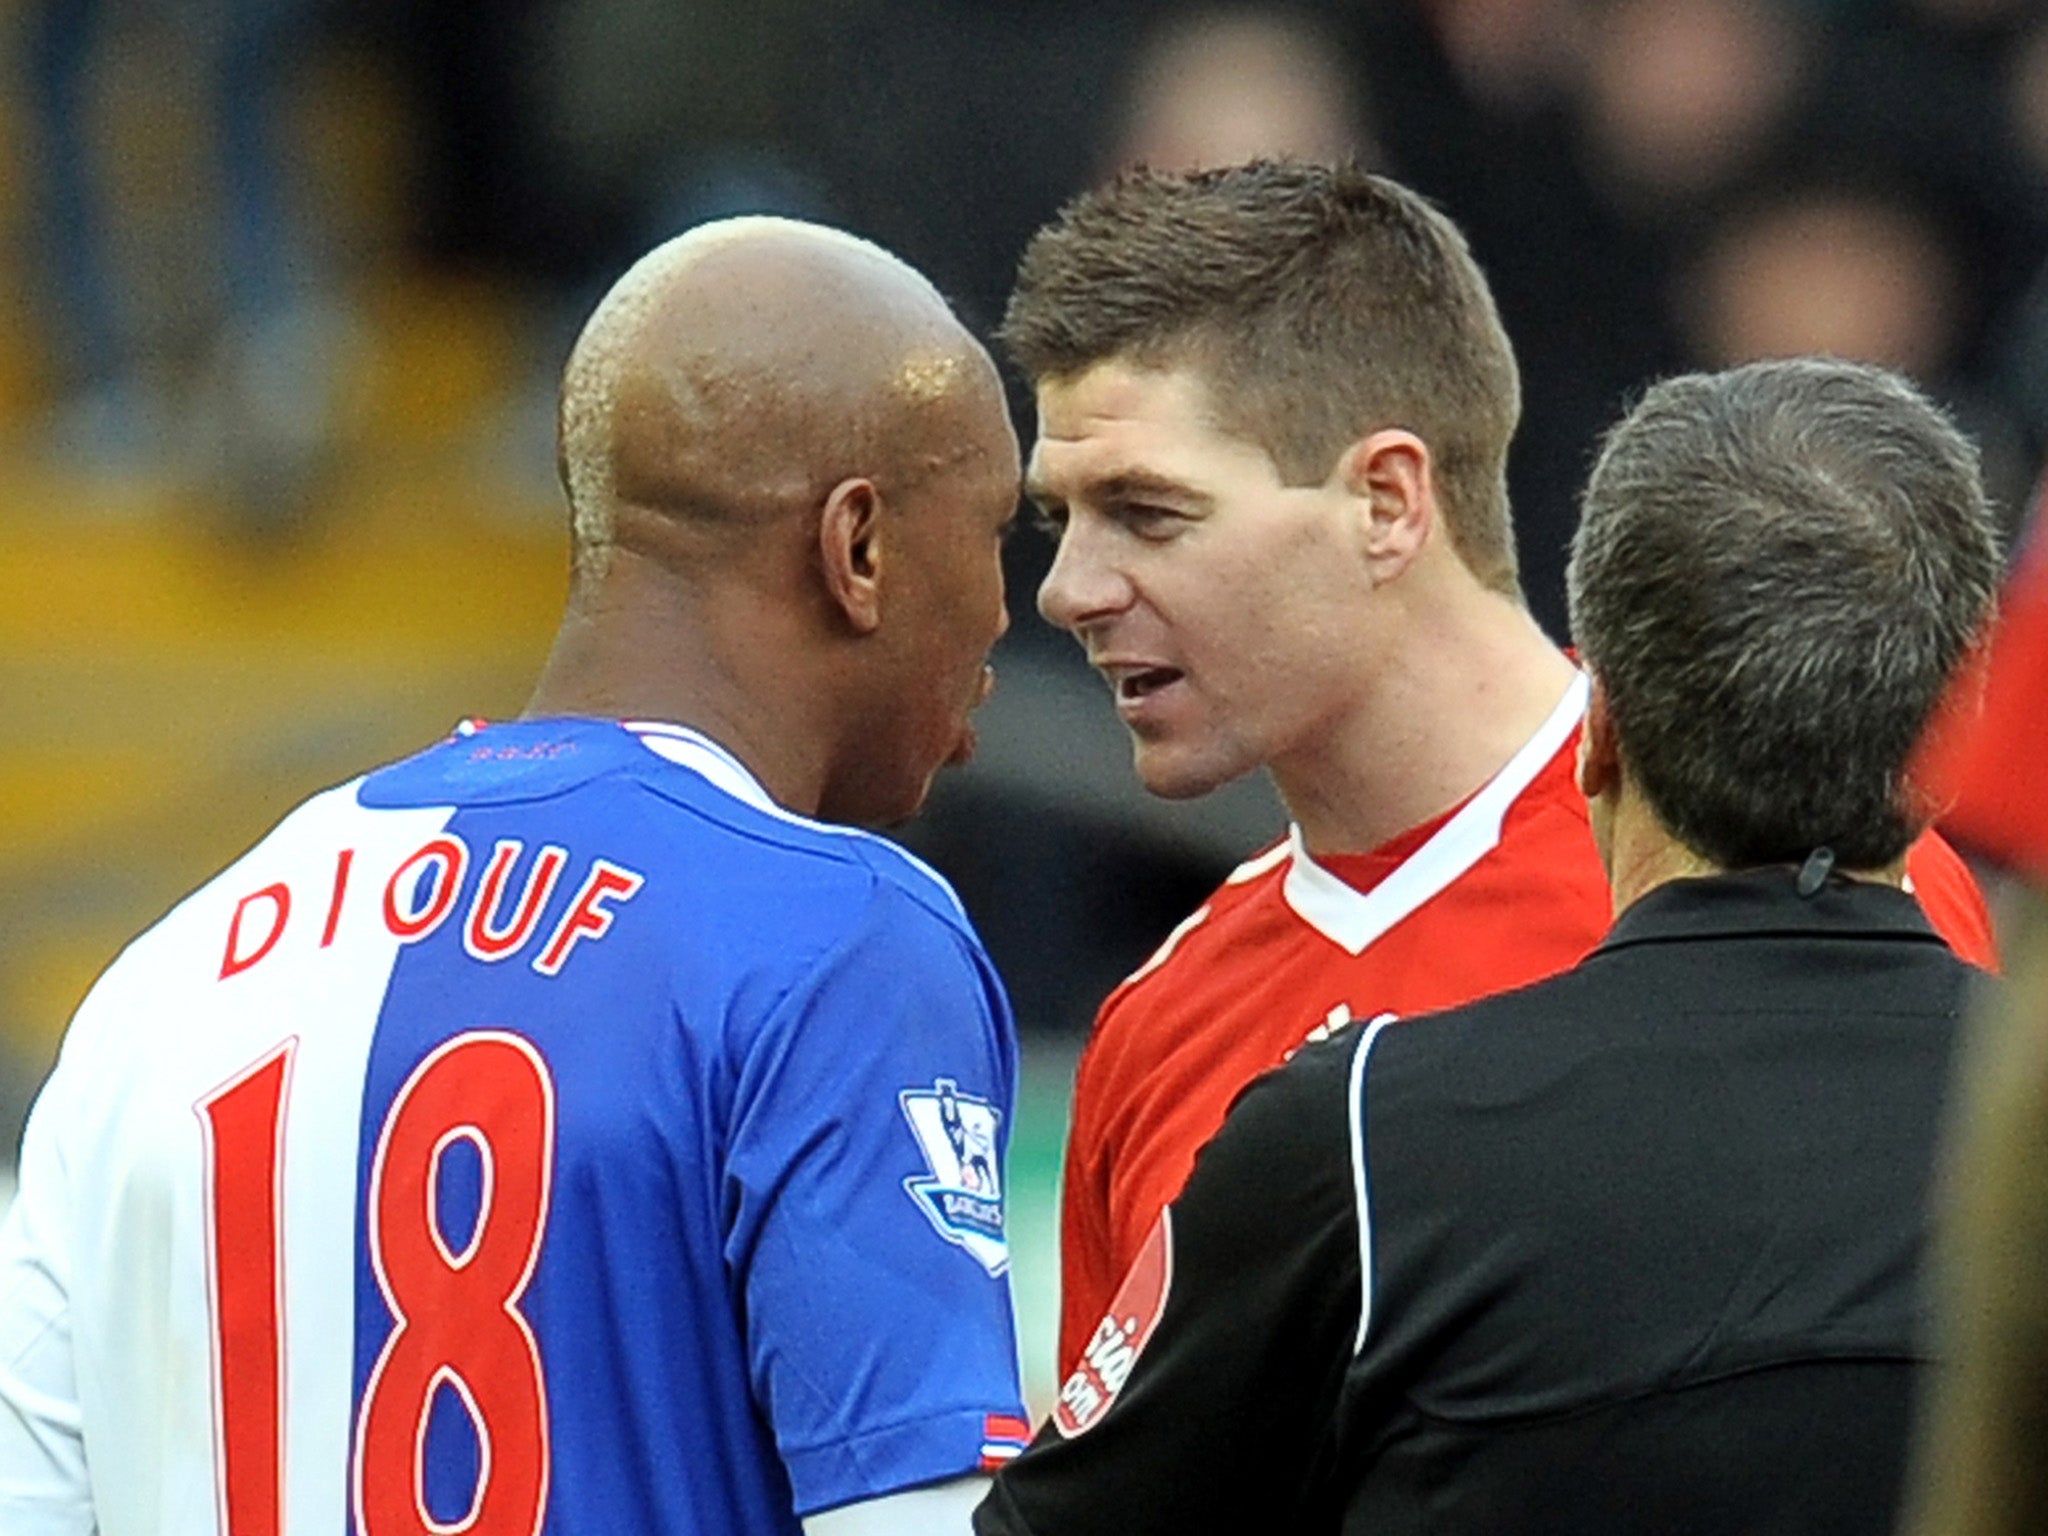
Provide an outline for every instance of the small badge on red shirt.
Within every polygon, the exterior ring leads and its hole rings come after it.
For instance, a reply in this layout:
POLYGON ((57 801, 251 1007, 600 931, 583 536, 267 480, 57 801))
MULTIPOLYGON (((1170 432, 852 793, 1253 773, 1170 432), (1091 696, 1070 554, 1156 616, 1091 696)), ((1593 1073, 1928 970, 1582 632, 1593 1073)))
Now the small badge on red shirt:
POLYGON ((1121 1390, 1164 1313, 1172 1276, 1171 1207, 1164 1208, 1132 1265, 1109 1309, 1061 1389, 1052 1419, 1061 1436, 1070 1438, 1092 1427, 1103 1417, 1121 1390))

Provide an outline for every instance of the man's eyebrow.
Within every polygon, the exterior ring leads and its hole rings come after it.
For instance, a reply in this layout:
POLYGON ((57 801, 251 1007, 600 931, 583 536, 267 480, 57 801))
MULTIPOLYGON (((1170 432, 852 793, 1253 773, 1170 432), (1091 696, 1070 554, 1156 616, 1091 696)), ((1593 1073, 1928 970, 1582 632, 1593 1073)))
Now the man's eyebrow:
MULTIPOLYGON (((1132 501, 1165 500, 1196 510, 1207 509, 1212 503, 1212 498, 1180 481, 1144 469, 1118 469, 1085 478, 1075 490, 1073 499, 1106 504, 1132 501)), ((1057 492, 1043 480, 1033 476, 1025 480, 1025 495, 1038 506, 1062 505, 1070 498, 1057 492)))

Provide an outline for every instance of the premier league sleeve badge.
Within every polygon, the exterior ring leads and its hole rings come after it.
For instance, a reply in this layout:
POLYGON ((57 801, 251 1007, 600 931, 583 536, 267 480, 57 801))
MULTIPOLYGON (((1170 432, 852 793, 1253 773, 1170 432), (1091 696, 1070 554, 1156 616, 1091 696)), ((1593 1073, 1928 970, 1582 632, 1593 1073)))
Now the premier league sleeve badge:
POLYGON ((899 1096, 903 1112, 926 1162, 928 1173, 904 1180, 904 1188, 943 1239, 966 1250, 993 1278, 1006 1272, 1009 1256, 1005 1232, 998 1135, 1002 1112, 984 1099, 960 1092, 954 1079, 938 1078, 930 1089, 906 1089, 899 1096))

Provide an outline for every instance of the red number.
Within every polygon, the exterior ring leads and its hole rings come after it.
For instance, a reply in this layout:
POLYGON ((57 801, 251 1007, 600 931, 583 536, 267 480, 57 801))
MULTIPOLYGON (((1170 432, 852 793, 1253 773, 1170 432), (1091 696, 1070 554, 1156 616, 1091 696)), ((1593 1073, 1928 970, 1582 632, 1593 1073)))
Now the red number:
POLYGON ((549 1207, 553 1141, 553 1088, 545 1066, 531 1044, 510 1033, 477 1030, 451 1039, 428 1056, 399 1090, 380 1134, 367 1197, 371 1263, 395 1323, 369 1377, 359 1415, 353 1473, 357 1523, 362 1536, 534 1536, 541 1526, 549 1481, 548 1418, 541 1358, 531 1329, 518 1307, 537 1261, 549 1207), (423 1493, 426 1426, 435 1395, 444 1383, 457 1393, 472 1421, 480 1450, 476 1485, 468 1514, 451 1524, 434 1520, 423 1493), (472 1142, 481 1158, 483 1197, 474 1232, 460 1253, 452 1250, 437 1221, 435 1191, 442 1155, 459 1138, 472 1142))
POLYGON ((207 1149, 209 1291, 213 1321, 217 1470, 223 1528, 231 1536, 277 1536, 280 1531, 283 1375, 281 1274, 279 1261, 280 1183, 284 1099, 297 1040, 289 1040, 197 1104, 207 1149))
MULTIPOLYGON (((381 1127, 367 1207, 372 1265, 395 1323, 369 1378, 358 1422, 352 1477, 360 1536, 534 1536, 541 1526, 549 1480, 548 1423, 544 1379, 536 1341, 518 1305, 536 1265, 549 1207, 553 1144, 553 1086, 545 1065, 530 1043, 505 1031, 475 1031, 455 1037, 431 1053, 401 1088, 381 1127), (434 1520, 423 1496, 426 1425, 435 1394, 445 1382, 471 1416, 482 1454, 470 1511, 452 1525, 434 1520), (453 1142, 467 1139, 483 1162, 482 1200, 474 1231, 460 1253, 452 1251, 433 1212, 441 1158, 453 1142)), ((196 1104, 206 1142, 209 1285, 214 1320, 216 1437, 222 1525, 228 1536, 281 1536, 284 1316, 280 1251, 283 1126, 296 1040, 288 1040, 196 1104)))

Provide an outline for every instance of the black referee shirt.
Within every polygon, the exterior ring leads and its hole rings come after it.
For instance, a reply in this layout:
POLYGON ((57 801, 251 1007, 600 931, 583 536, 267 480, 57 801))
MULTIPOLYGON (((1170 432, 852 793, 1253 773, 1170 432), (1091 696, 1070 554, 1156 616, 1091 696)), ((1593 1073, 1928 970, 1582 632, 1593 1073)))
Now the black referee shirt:
POLYGON ((1880 1535, 1892 1527, 1921 1347, 1920 1269, 1931 1166, 1958 1014, 1971 977, 1900 890, 1839 880, 1802 899, 1790 871, 1766 870, 1666 884, 1633 905, 1587 961, 1553 980, 1426 1019, 1359 1029, 1311 1048, 1246 1091, 1169 1213, 1163 1310, 1111 1321, 1068 1401, 1114 1400, 1097 1422, 1069 1436, 1054 1421, 999 1479, 974 1521, 980 1533, 1337 1531, 1366 1536, 1880 1535))

